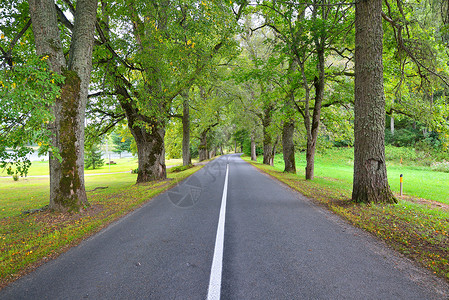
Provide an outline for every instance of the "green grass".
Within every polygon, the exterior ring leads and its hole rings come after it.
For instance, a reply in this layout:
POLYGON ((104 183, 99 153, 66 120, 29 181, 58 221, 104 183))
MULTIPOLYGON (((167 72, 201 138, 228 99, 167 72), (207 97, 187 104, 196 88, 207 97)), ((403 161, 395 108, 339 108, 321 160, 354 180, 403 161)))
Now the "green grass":
MULTIPOLYGON (((42 207, 48 204, 49 194, 49 178, 25 178, 15 182, 11 180, 0 179, 1 190, 0 195, 0 218, 14 216, 26 210, 38 208, 42 207)), ((112 192, 128 188, 134 185, 136 181, 137 175, 128 173, 121 173, 117 174, 113 174, 97 176, 85 176, 86 191, 90 191, 99 186, 108 186, 108 191, 112 192)))
MULTIPOLYGON (((373 234, 384 241, 396 250, 426 267, 435 273, 449 281, 449 210, 433 206, 425 200, 419 203, 409 202, 410 198, 400 199, 397 205, 357 205, 351 202, 352 180, 352 149, 332 149, 316 155, 316 178, 312 181, 304 180, 305 155, 299 154, 297 158, 298 168, 298 174, 283 173, 283 164, 282 155, 276 155, 274 166, 268 166, 252 162, 258 168, 295 189, 306 196, 315 200, 346 219, 353 224, 373 234)), ((409 195, 413 193, 417 197, 448 203, 449 187, 448 173, 432 172, 428 168, 414 164, 403 166, 393 160, 387 163, 390 180, 393 190, 398 191, 392 183, 391 178, 400 173, 408 174, 406 179, 412 186, 406 191, 409 195)))
POLYGON ((64 214, 45 211, 27 215, 19 214, 24 210, 41 207, 48 204, 48 178, 30 178, 16 182, 1 180, 0 217, 0 289, 8 283, 19 277, 45 261, 58 255, 87 237, 100 230, 105 226, 148 201, 153 197, 175 185, 179 181, 189 176, 201 168, 203 166, 196 166, 186 170, 175 172, 168 171, 168 180, 135 185, 136 174, 124 173, 86 177, 86 188, 90 207, 82 212, 74 214, 64 214), (109 188, 92 191, 95 187, 100 186, 109 188))
MULTIPOLYGON (((399 177, 402 173, 404 177, 404 195, 413 196, 449 204, 449 173, 432 171, 430 167, 417 165, 415 161, 404 161, 401 165, 398 160, 387 161, 387 170, 390 187, 394 192, 399 193, 399 177)), ((332 148, 316 154, 315 163, 315 174, 316 180, 326 187, 341 187, 347 189, 352 189, 353 175, 353 148, 332 148), (326 180, 326 178, 332 178, 337 180, 326 180)), ((299 176, 305 176, 305 165, 306 167, 305 153, 296 154, 297 172, 299 176)), ((282 171, 284 166, 282 155, 275 155, 275 168, 282 171)), ((262 157, 258 157, 258 162, 262 162, 262 157)), ((387 158, 389 149, 387 148, 387 158)))
MULTIPOLYGON (((124 158, 112 160, 118 164, 112 164, 109 168, 109 165, 104 165, 96 169, 89 169, 85 170, 85 174, 108 173, 122 172, 129 171, 133 169, 136 169, 138 165, 137 158, 132 157, 130 158, 124 158)), ((28 176, 32 176, 49 175, 49 168, 48 161, 33 161, 29 170, 28 176)), ((174 166, 182 164, 182 159, 171 159, 166 161, 166 166, 174 166)), ((7 176, 6 172, 0 172, 0 177, 7 176)), ((4 183, 0 180, 0 186, 4 183)), ((193 160, 193 162, 197 162, 197 160, 193 160)), ((20 178, 19 181, 24 179, 20 178)))

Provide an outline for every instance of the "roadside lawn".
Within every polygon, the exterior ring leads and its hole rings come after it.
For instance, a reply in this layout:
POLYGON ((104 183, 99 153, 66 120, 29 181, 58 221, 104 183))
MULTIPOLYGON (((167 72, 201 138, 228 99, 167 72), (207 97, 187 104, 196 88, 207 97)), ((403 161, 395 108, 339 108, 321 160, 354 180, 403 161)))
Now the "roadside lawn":
MULTIPOLYGON (((400 149, 392 148, 390 145, 386 150, 388 179, 391 188, 394 192, 399 193, 400 184, 399 179, 400 174, 403 174, 404 194, 416 199, 421 198, 440 202, 449 205, 449 173, 433 171, 429 166, 422 165, 416 159, 407 159, 404 153, 404 159, 400 162, 400 154, 396 154, 400 149)), ((322 151, 316 154, 315 165, 315 174, 316 178, 321 184, 330 188, 337 187, 352 190, 353 174, 353 148, 331 148, 322 151), (328 178, 338 179, 336 180, 325 180, 328 178)), ((299 178, 305 177, 305 165, 306 167, 305 153, 297 153, 296 158, 297 171, 299 178)), ((283 156, 278 154, 275 158, 274 164, 277 169, 283 171, 284 167, 283 156)), ((263 157, 259 156, 257 162, 262 162, 263 157)), ((406 154, 408 149, 402 149, 406 154)))
MULTIPOLYGON (((111 173, 120 172, 125 172, 130 171, 137 168, 138 166, 137 158, 133 157, 116 159, 112 160, 117 164, 106 165, 106 164, 98 168, 94 169, 86 169, 85 174, 111 173)), ((32 176, 49 175, 49 168, 48 161, 33 161, 30 168, 28 172, 28 176, 32 176)), ((171 159, 166 161, 166 166, 173 166, 182 164, 182 159, 171 159)), ((9 177, 12 181, 12 177, 7 175, 4 170, 0 170, 0 177, 9 177)), ((192 163, 198 162, 198 160, 193 159, 192 163)), ((19 181, 25 179, 21 177, 19 181)), ((1 180, 0 184, 2 184, 1 180)))
POLYGON ((85 177, 87 194, 91 206, 83 212, 71 214, 52 213, 46 210, 28 214, 20 214, 25 210, 40 208, 48 203, 49 178, 33 178, 21 179, 17 182, 9 179, 0 179, 0 289, 43 263, 57 256, 126 214, 140 206, 162 192, 174 186, 180 181, 199 170, 203 166, 197 166, 184 170, 168 170, 168 180, 136 185, 136 174, 124 173, 85 177))
MULTIPOLYGON (((281 155, 277 155, 274 166, 263 165, 259 162, 252 162, 247 156, 243 158, 264 172, 272 176, 308 197, 313 199, 344 218, 354 225, 368 231, 386 242, 389 246, 426 267, 449 282, 449 212, 448 199, 449 179, 446 173, 426 171, 409 167, 401 167, 392 171, 390 166, 388 171, 389 175, 407 170, 409 181, 416 180, 413 187, 406 188, 407 193, 413 193, 416 197, 403 197, 397 205, 357 205, 351 202, 352 182, 352 171, 349 160, 344 160, 343 153, 333 152, 331 156, 317 155, 316 178, 312 181, 305 181, 304 176, 305 158, 300 156, 297 164, 298 174, 283 173, 284 164, 281 155), (441 180, 436 187, 433 183, 437 177, 441 180), (428 172, 433 176, 429 178, 421 178, 428 172), (429 201, 418 197, 427 197, 435 201, 429 201), (427 192, 434 189, 435 193, 427 192)), ((399 189, 392 185, 393 191, 399 189)))

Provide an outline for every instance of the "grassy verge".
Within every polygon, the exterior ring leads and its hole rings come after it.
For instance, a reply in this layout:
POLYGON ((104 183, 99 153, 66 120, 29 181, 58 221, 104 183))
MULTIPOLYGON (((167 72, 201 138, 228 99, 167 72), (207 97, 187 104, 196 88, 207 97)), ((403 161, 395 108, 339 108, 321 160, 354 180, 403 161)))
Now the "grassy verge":
MULTIPOLYGON (((135 185, 136 174, 120 174, 86 177, 86 183, 89 201, 91 205, 86 211, 74 214, 57 214, 46 211, 27 215, 23 215, 19 212, 29 208, 36 208, 47 204, 48 196, 44 190, 48 190, 48 179, 36 178, 19 181, 25 187, 20 187, 16 184, 13 188, 9 187, 16 198, 29 198, 29 203, 20 202, 16 203, 12 195, 6 209, 4 205, 8 201, 1 199, 2 208, 0 220, 0 288, 48 260, 55 257, 112 222, 138 207, 160 193, 172 187, 201 168, 203 166, 196 166, 185 170, 174 173, 169 171, 167 180, 145 184, 135 185), (104 189, 94 189, 109 186, 104 189)), ((8 191, 2 192, 2 195, 10 193, 8 191)))
POLYGON ((438 275, 449 281, 449 211, 439 208, 407 201, 402 199, 397 205, 355 205, 350 201, 351 189, 345 181, 337 178, 318 178, 313 181, 305 181, 303 175, 286 174, 281 171, 281 165, 277 164, 273 167, 251 161, 253 165, 308 197, 312 198, 339 215, 345 218, 351 223, 373 234, 384 241, 394 249, 425 266, 438 275))

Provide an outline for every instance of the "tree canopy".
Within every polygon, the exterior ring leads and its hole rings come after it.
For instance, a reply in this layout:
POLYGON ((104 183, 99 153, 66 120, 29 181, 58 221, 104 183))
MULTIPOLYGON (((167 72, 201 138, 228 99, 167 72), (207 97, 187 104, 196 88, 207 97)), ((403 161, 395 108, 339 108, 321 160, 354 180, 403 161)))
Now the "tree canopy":
MULTIPOLYGON (((83 200, 84 138, 89 149, 105 135, 112 134, 118 152, 135 148, 139 163, 137 182, 166 179, 165 157, 183 157, 184 166, 191 164, 191 157, 198 155, 201 161, 216 153, 244 148, 253 154, 262 151, 264 164, 272 164, 276 153, 283 153, 286 172, 296 173, 295 152, 305 150, 307 163, 305 178, 314 179, 314 155, 318 148, 333 146, 354 146, 372 157, 356 156, 354 181, 363 186, 355 187, 354 200, 362 202, 383 201, 380 190, 367 197, 357 195, 369 193, 364 187, 386 181, 386 172, 375 180, 357 180, 376 172, 356 167, 385 163, 382 153, 385 142, 400 146, 418 145, 449 154, 448 61, 448 23, 447 2, 366 0, 377 8, 368 12, 350 1, 315 0, 305 3, 294 1, 230 1, 194 0, 182 1, 160 0, 151 2, 124 0, 117 1, 97 0, 60 1, 46 0, 45 5, 30 1, 3 1, 0 5, 0 100, 0 166, 10 174, 26 175, 30 162, 27 155, 37 143, 41 152, 50 152, 53 168, 62 170, 60 175, 52 174, 52 201, 70 196, 58 193, 62 188, 64 175, 75 168, 79 172, 71 180, 79 186, 78 197, 83 200), (379 44, 372 44, 373 39, 363 37, 367 19, 377 22, 377 31, 371 33, 379 44), (65 105, 78 101, 72 109, 65 105), (374 46, 377 52, 366 56, 374 46), (374 71, 368 77, 363 70, 374 71), (367 90, 376 86, 376 93, 367 90), (374 55, 378 60, 368 62, 374 55)), ((85 201, 73 200, 72 209, 79 209, 85 201)))

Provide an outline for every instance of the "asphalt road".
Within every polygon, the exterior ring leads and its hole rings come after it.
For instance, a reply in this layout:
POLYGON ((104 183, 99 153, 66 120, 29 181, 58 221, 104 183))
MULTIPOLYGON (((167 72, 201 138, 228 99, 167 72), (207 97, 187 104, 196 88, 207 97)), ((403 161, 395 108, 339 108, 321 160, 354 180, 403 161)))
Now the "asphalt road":
POLYGON ((349 225, 332 214, 315 205, 309 200, 258 171, 234 154, 218 158, 172 190, 154 199, 144 206, 52 261, 0 291, 0 299, 206 299, 208 295, 212 262, 218 251, 217 225, 223 200, 226 204, 224 222, 224 245, 219 269, 212 272, 219 279, 218 292, 222 299, 449 299, 448 285, 395 253, 369 235, 349 225), (228 168, 228 189, 223 197, 226 169, 228 168))

